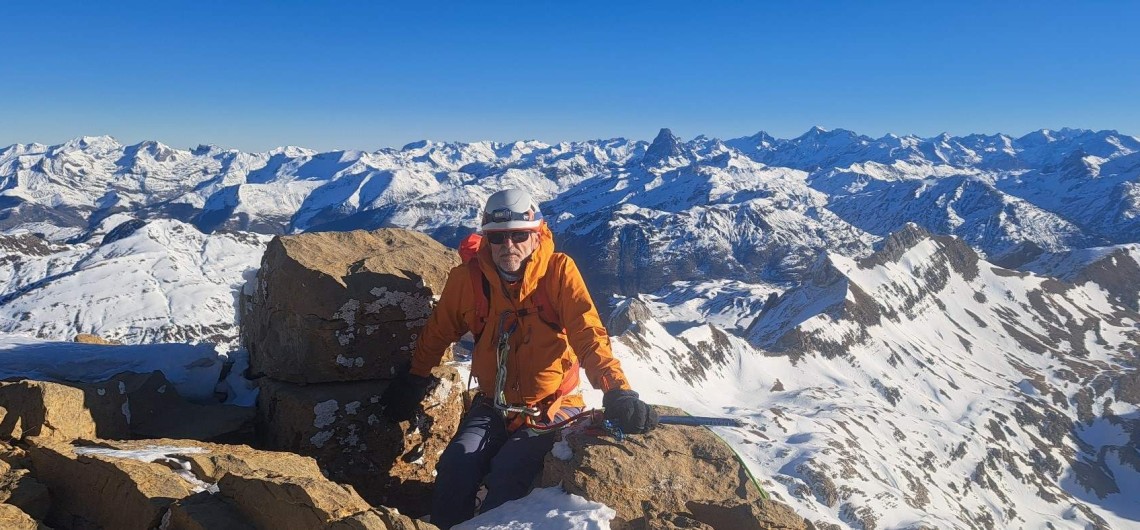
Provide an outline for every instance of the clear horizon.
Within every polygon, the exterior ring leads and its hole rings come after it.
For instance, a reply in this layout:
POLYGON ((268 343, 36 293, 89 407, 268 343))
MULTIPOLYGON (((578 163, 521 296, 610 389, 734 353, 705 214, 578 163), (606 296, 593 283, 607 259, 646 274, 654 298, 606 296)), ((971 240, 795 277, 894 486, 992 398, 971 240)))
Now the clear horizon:
POLYGON ((413 141, 579 141, 622 137, 649 141, 664 127, 686 140, 700 135, 728 139, 762 132, 793 139, 814 126, 850 130, 876 139, 888 133, 921 136, 1003 133, 1015 137, 1041 129, 1080 128, 1140 135, 1140 58, 1128 36, 1140 4, 1039 2, 1034 4, 942 3, 809 4, 783 5, 655 3, 523 3, 393 6, 358 3, 316 7, 299 2, 206 4, 119 2, 115 6, 52 1, 36 10, 10 11, 0 45, 14 61, 0 85, 0 146, 37 142, 52 145, 82 136, 110 135, 127 145, 151 139, 182 149, 206 143, 255 153, 290 144, 320 150, 398 148, 413 141))

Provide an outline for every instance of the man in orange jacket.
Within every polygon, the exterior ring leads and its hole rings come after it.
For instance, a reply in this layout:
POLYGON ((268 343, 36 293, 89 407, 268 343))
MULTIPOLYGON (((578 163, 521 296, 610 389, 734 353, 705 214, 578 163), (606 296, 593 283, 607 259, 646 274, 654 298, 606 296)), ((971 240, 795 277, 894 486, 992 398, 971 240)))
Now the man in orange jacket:
POLYGON ((418 339, 409 372, 392 383, 382 396, 386 416, 399 422, 412 418, 433 382, 429 370, 439 364, 446 348, 470 330, 477 335, 470 368, 481 389, 457 432, 439 460, 430 521, 443 530, 474 516, 476 494, 481 484, 488 489, 480 510, 484 512, 527 494, 553 444, 554 436, 540 427, 580 413, 585 406, 580 394, 568 392, 577 380, 580 365, 592 385, 604 392, 605 417, 627 433, 643 433, 657 425, 657 415, 631 388, 611 350, 610 340, 576 265, 567 255, 554 252, 553 238, 536 203, 525 190, 509 189, 494 193, 488 200, 482 216, 483 239, 473 259, 478 263, 457 265, 450 273, 438 303, 418 339))

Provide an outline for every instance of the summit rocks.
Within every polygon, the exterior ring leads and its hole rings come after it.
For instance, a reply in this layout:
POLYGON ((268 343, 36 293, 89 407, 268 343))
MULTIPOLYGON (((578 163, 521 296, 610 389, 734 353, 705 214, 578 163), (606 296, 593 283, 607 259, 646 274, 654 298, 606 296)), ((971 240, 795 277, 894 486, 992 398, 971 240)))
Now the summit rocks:
POLYGON ((416 515, 427 513, 435 465, 462 415, 463 380, 455 368, 443 366, 434 369, 440 383, 429 393, 413 421, 396 424, 385 419, 379 397, 400 368, 408 364, 417 337, 445 283, 449 270, 460 262, 456 253, 422 234, 397 228, 371 231, 313 233, 277 237, 270 242, 251 295, 243 300, 243 335, 260 389, 257 405, 257 437, 266 447, 313 456, 331 479, 354 486, 370 503, 388 505, 416 515))
POLYGON ((245 300, 242 326, 244 342, 250 353, 252 371, 281 381, 308 383, 392 378, 398 367, 409 362, 412 346, 432 307, 433 301, 442 290, 449 270, 460 262, 457 254, 422 234, 406 230, 384 229, 373 231, 311 233, 273 238, 265 253, 252 295, 245 300))
POLYGON ((335 528, 366 530, 407 529, 428 530, 434 528, 386 509, 373 508, 350 487, 327 480, 312 459, 293 454, 254 450, 246 446, 212 444, 185 440, 110 441, 100 440, 66 442, 52 439, 29 438, 24 459, 7 458, 30 469, 51 491, 51 504, 45 521, 54 528, 106 528, 147 530, 158 527, 171 530, 280 528, 285 529, 335 528))
MULTIPOLYGON (((701 528, 755 530, 765 529, 798 530, 809 528, 808 522, 783 503, 763 498, 758 486, 753 483, 748 471, 729 447, 714 434, 703 428, 663 425, 646 434, 633 436, 620 443, 574 431, 565 431, 561 442, 573 455, 564 461, 554 454, 566 455, 565 451, 557 450, 547 457, 541 481, 546 486, 561 484, 566 491, 609 506, 617 512, 617 518, 610 523, 613 530, 644 530, 664 528, 701 528)), ((683 414, 680 409, 658 408, 660 414, 683 414)))

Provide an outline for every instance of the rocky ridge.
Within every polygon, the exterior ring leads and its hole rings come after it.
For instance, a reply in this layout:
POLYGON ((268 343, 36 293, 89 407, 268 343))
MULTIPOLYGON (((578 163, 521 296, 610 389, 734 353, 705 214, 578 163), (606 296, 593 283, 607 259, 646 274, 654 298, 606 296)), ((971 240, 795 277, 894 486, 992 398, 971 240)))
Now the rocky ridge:
POLYGON ((1000 528, 1040 524, 1122 529, 1138 515, 1128 507, 1129 487, 1138 476, 1134 384, 1140 349, 1140 314, 1117 302, 1096 284, 1075 285, 1005 269, 986 262, 959 239, 931 235, 914 225, 889 236, 874 255, 858 261, 835 255, 821 257, 807 283, 779 294, 746 331, 747 342, 728 333, 716 348, 699 348, 698 336, 712 344, 714 336, 693 326, 679 335, 668 333, 645 306, 615 343, 630 352, 624 363, 634 380, 654 378, 677 382, 654 396, 663 402, 698 404, 749 418, 751 428, 723 432, 759 475, 773 477, 766 486, 819 526, 1000 528))

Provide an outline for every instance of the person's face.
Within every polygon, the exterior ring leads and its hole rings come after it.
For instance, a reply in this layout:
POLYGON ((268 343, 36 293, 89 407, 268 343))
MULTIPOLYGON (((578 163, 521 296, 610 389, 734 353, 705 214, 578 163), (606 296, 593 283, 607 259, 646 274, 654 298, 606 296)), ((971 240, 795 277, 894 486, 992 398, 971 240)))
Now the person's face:
POLYGON ((538 244, 537 232, 532 231, 512 230, 491 232, 487 234, 491 249, 491 254, 496 265, 505 272, 514 274, 521 269, 524 261, 534 252, 538 244))

